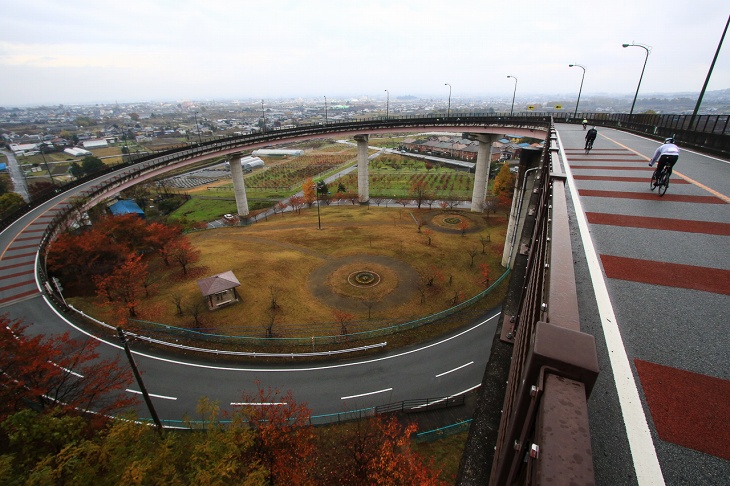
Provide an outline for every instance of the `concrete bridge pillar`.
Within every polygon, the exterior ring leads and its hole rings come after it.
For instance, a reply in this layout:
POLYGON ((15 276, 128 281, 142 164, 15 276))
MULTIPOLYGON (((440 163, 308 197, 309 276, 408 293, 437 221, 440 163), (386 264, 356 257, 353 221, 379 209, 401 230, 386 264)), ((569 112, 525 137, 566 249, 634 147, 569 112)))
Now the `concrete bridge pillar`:
POLYGON ((249 215, 249 210, 241 163, 241 154, 232 154, 229 159, 229 163, 233 182, 234 194, 237 208, 237 212, 240 217, 245 217, 249 215))
POLYGON ((491 162, 491 150, 493 142, 498 140, 499 136, 491 134, 464 134, 465 137, 479 142, 478 148, 471 208, 472 212, 484 212, 484 202, 486 198, 489 174, 491 162))
POLYGON ((360 204, 366 204, 369 200, 369 171, 368 148, 368 142, 369 136, 366 134, 362 135, 357 135, 353 138, 357 141, 357 156, 358 178, 358 194, 360 204))

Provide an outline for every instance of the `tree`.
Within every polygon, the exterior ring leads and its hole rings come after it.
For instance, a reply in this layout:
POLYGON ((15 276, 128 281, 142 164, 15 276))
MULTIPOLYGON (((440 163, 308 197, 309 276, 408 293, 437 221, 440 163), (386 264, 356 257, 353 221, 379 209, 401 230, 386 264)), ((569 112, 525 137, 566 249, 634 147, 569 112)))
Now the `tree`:
POLYGON ((0 357, 0 420, 19 410, 31 407, 37 410, 46 411, 58 406, 69 412, 92 410, 98 413, 97 417, 102 418, 115 411, 129 407, 136 402, 137 398, 116 392, 127 388, 131 380, 131 371, 122 367, 119 360, 101 360, 96 351, 98 340, 74 340, 67 334, 46 337, 41 335, 30 337, 26 335, 27 326, 20 321, 1 316, 0 321, 0 342, 4 343, 0 357))
POLYGON ((69 167, 69 171, 73 177, 77 178, 77 179, 82 177, 86 174, 84 174, 84 170, 80 164, 76 162, 72 162, 69 167))
POLYGON ((480 283, 484 285, 486 287, 488 287, 490 282, 490 270, 489 266, 485 263, 480 263, 479 267, 480 271, 481 278, 480 279, 480 283))
POLYGON ((304 201, 310 208, 317 199, 315 192, 315 186, 313 181, 311 177, 306 179, 302 187, 304 201))
POLYGON ((336 320, 340 325, 340 335, 344 336, 348 334, 348 326, 354 317, 354 315, 341 310, 334 310, 334 316, 336 320))
POLYGON ((410 195, 415 201, 419 210, 426 199, 430 197, 427 190, 427 186, 424 180, 418 180, 411 185, 410 195))
POLYGON ((313 484, 310 479, 310 467, 316 456, 313 427, 309 424, 311 412, 306 405, 297 403, 290 390, 284 394, 273 388, 264 389, 257 383, 257 390, 254 394, 243 392, 242 399, 243 406, 239 413, 248 421, 249 427, 254 431, 253 462, 261 463, 269 475, 267 484, 287 484, 296 485, 313 484))
POLYGON ((98 172, 106 168, 106 166, 102 160, 97 157, 93 156, 87 156, 82 159, 81 166, 85 175, 90 175, 94 173, 98 172))
POLYGON ((431 485, 441 485, 446 484, 438 479, 439 471, 434 468, 432 463, 425 460, 410 448, 410 438, 417 428, 414 423, 401 424, 395 416, 375 416, 330 430, 325 436, 326 446, 319 449, 316 456, 317 464, 315 480, 317 484, 334 484, 431 485))
POLYGON ((155 222, 147 225, 147 233, 145 241, 149 248, 158 253, 162 258, 164 264, 169 267, 169 253, 172 248, 172 244, 182 233, 182 228, 176 225, 163 224, 155 222))
POLYGON ((189 240, 185 237, 180 237, 173 241, 169 253, 169 258, 181 266, 184 275, 187 275, 187 266, 198 261, 200 257, 201 252, 193 247, 189 240))
POLYGON ((470 257, 470 263, 469 268, 473 267, 474 263, 474 259, 479 252, 477 248, 475 247, 470 247, 467 252, 470 257))
POLYGON ((515 175, 510 171, 507 163, 504 163, 496 177, 494 183, 494 191, 498 196, 511 198, 514 190, 515 180, 515 175))
POLYGON ((304 205, 304 198, 300 196, 296 195, 289 198, 289 203, 293 210, 294 210, 299 214, 300 214, 302 206, 304 205))
POLYGON ((130 318, 137 318, 136 306, 138 306, 140 295, 145 287, 145 283, 148 273, 148 268, 146 263, 142 262, 142 256, 131 253, 126 256, 124 263, 112 271, 109 275, 102 277, 96 278, 97 295, 104 299, 107 304, 121 304, 127 309, 130 318))
POLYGON ((13 192, 8 192, 0 196, 0 214, 5 215, 10 213, 26 204, 25 200, 18 194, 13 192))
POLYGON ((480 235, 479 239, 482 246, 482 254, 486 254, 486 248, 487 244, 491 242, 491 236, 488 232, 486 235, 480 235))

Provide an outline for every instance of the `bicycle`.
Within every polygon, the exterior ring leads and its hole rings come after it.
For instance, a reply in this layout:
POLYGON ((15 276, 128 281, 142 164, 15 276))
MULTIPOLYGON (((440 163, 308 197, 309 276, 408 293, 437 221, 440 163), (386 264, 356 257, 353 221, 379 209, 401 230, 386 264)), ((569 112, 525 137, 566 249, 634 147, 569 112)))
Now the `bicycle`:
POLYGON ((585 150, 585 154, 589 154, 590 150, 592 149, 594 140, 593 139, 589 139, 586 141, 585 150))
POLYGON ((659 167, 655 169, 650 182, 650 188, 653 192, 653 190, 658 187, 658 193, 660 197, 663 196, 668 188, 670 175, 669 172, 671 168, 669 164, 664 164, 660 173, 658 173, 659 167))

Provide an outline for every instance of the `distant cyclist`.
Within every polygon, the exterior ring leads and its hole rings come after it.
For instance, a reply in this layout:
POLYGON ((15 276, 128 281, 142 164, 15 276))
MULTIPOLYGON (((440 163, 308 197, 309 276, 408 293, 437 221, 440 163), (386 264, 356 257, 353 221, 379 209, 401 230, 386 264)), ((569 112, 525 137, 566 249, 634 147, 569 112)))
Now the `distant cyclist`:
POLYGON ((668 175, 671 176, 673 166, 675 165, 678 160, 680 149, 675 145, 673 136, 665 139, 663 144, 656 150, 649 164, 650 168, 658 161, 658 165, 655 173, 658 177, 665 165, 668 167, 668 175))
POLYGON ((584 130, 585 130, 588 123, 588 120, 587 119, 583 119, 582 124, 584 130))
POLYGON ((589 129, 585 137, 585 150, 589 150, 592 149, 593 144, 597 136, 597 131, 595 127, 591 127, 593 128, 589 129))

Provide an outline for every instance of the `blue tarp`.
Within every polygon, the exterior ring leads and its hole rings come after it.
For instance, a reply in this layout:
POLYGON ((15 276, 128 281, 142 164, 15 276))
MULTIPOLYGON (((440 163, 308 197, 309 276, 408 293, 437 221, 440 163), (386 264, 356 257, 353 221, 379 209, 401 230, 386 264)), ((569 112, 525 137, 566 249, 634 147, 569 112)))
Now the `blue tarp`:
POLYGON ((0 163, 0 172, 8 170, 7 169, 7 165, 4 163, 0 163))
POLYGON ((138 215, 143 218, 145 217, 144 211, 132 200, 121 200, 108 207, 113 215, 123 215, 132 213, 138 215))

